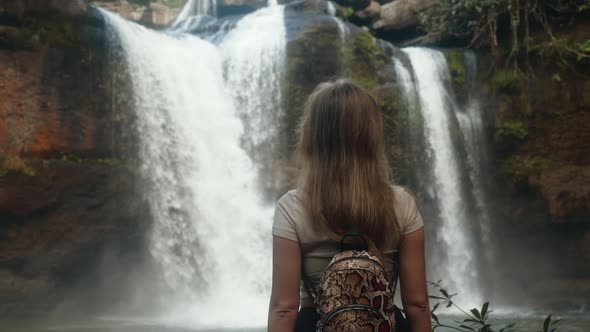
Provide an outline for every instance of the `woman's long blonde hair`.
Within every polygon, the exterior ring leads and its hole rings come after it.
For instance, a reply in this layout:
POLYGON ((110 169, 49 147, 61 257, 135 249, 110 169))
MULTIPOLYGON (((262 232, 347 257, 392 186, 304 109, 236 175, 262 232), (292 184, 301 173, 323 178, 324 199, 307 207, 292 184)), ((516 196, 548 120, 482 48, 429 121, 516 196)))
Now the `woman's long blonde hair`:
POLYGON ((360 232, 369 240, 371 248, 382 252, 387 237, 394 236, 396 245, 399 240, 399 228, 394 211, 394 193, 392 189, 388 162, 384 149, 383 119, 378 105, 373 97, 365 90, 349 80, 341 79, 319 84, 307 100, 304 112, 297 131, 298 137, 297 154, 301 169, 298 185, 305 191, 305 204, 311 218, 320 229, 335 240, 339 240, 344 233, 350 231, 360 232))

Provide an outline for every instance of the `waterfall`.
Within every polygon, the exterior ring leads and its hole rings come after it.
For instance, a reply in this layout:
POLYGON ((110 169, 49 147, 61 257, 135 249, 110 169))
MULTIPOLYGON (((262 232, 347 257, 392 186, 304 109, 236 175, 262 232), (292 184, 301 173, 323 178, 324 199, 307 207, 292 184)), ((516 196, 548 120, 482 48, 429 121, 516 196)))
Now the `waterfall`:
POLYGON ((195 18, 200 21, 200 17, 205 15, 210 16, 217 16, 217 0, 188 0, 181 11, 177 17, 171 25, 172 28, 184 27, 185 28, 196 23, 192 22, 195 18))
POLYGON ((103 11, 106 20, 122 50, 131 80, 139 141, 140 174, 153 220, 149 248, 152 256, 161 269, 163 279, 168 286, 160 299, 170 311, 170 323, 200 327, 264 326, 267 314, 271 265, 271 231, 273 207, 265 204, 260 191, 256 166, 249 155, 249 142, 272 141, 266 126, 277 127, 268 117, 280 115, 280 68, 283 62, 284 42, 283 6, 263 9, 243 18, 235 35, 230 32, 219 47, 198 37, 177 32, 156 32, 127 21, 114 14, 103 11), (241 42, 244 49, 237 49, 232 43, 241 42), (262 39, 260 34, 265 30, 269 30, 262 39), (260 56, 256 59, 243 58, 249 56, 260 56))
MULTIPOLYGON (((485 185, 482 180, 487 172, 485 172, 485 167, 489 162, 485 147, 487 146, 484 131, 481 104, 475 87, 477 86, 476 80, 477 62, 474 52, 466 52, 464 56, 466 87, 471 90, 468 93, 468 99, 465 108, 457 113, 458 118, 461 130, 465 139, 468 160, 470 167, 470 178, 473 184, 476 207, 480 214, 480 223, 482 231, 482 239, 485 244, 489 244, 490 240, 490 212, 487 204, 488 198, 484 189, 485 185)), ((486 251, 489 260, 491 258, 492 250, 486 251)))
POLYGON ((421 48, 405 48, 404 52, 409 58, 414 74, 414 81, 409 72, 400 61, 395 62, 403 89, 410 103, 415 99, 422 116, 425 151, 429 176, 420 175, 421 187, 426 188, 426 193, 435 201, 439 220, 426 221, 437 224, 436 252, 441 253, 430 260, 436 275, 431 278, 444 280, 445 284, 450 290, 460 292, 461 298, 471 304, 479 303, 481 298, 476 250, 477 246, 472 224, 485 221, 476 218, 470 211, 471 193, 464 188, 471 184, 469 176, 465 177, 462 157, 465 153, 465 145, 477 144, 470 135, 461 136, 459 141, 455 130, 457 121, 464 130, 474 130, 473 126, 466 126, 468 117, 458 107, 451 87, 449 70, 444 55, 439 51, 421 48))
POLYGON ((283 23, 284 17, 284 6, 272 5, 259 10, 241 19, 233 30, 223 37, 219 47, 223 56, 227 88, 236 103, 238 115, 242 118, 245 128, 245 134, 242 138, 242 144, 255 162, 264 179, 263 188, 271 193, 278 188, 281 178, 277 175, 273 175, 273 170, 279 168, 272 164, 281 150, 281 143, 280 123, 282 115, 281 108, 281 83, 283 79, 283 74, 286 46, 286 31, 283 23))
POLYGON ((339 34, 342 45, 342 48, 344 48, 346 41, 347 38, 349 34, 349 28, 341 19, 336 16, 336 8, 332 1, 326 1, 326 7, 328 15, 329 15, 333 18, 339 29, 339 34))

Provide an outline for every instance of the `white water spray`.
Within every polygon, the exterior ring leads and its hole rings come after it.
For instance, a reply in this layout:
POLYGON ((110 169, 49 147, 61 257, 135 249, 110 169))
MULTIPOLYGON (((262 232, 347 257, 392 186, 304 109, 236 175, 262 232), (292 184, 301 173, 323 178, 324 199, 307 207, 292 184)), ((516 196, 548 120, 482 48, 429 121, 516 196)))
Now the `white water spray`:
MULTIPOLYGON (((450 289, 460 290, 464 299, 470 303, 480 303, 480 293, 474 249, 470 232, 470 225, 473 221, 468 219, 466 201, 462 193, 462 182, 461 173, 458 157, 458 152, 454 146, 451 134, 452 122, 455 112, 455 106, 453 97, 446 85, 450 82, 450 75, 444 54, 435 50, 419 48, 408 48, 403 50, 410 59, 415 75, 415 89, 419 96, 418 100, 424 120, 424 133, 428 147, 429 159, 433 161, 432 170, 434 181, 432 188, 438 204, 441 226, 438 233, 438 239, 441 243, 440 249, 444 251, 448 261, 437 263, 437 270, 440 274, 440 278, 445 280, 450 289)), ((406 89, 412 89, 409 85, 406 89)), ((402 70, 401 75, 405 75, 402 70)))
POLYGON ((241 19, 237 24, 223 39, 219 47, 223 57, 227 87, 232 96, 237 107, 238 115, 242 118, 245 128, 245 134, 242 138, 243 145, 260 169, 265 181, 264 187, 268 189, 275 188, 280 180, 269 173, 272 168, 272 160, 278 155, 280 147, 280 138, 285 136, 280 134, 282 114, 281 109, 281 83, 283 79, 283 69, 285 65, 286 33, 284 25, 284 7, 272 3, 270 6, 259 10, 241 19))
POLYGON ((127 21, 114 14, 103 12, 110 26, 116 34, 123 50, 131 78, 140 149, 140 173, 146 185, 146 195, 154 221, 152 230, 150 251, 156 262, 160 264, 164 279, 171 290, 169 295, 161 298, 174 314, 170 323, 199 327, 260 326, 265 324, 270 280, 270 268, 272 208, 262 205, 258 190, 255 166, 240 144, 244 129, 224 81, 221 55, 214 45, 190 35, 170 35, 153 31, 127 21))

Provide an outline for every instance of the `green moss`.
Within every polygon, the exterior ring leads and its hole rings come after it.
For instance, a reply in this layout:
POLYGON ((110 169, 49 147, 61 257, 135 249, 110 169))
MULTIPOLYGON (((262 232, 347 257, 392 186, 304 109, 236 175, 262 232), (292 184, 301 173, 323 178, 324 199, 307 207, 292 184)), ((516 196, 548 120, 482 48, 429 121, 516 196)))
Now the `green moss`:
POLYGON ((458 49, 451 49, 443 52, 447 61, 447 63, 454 85, 463 86, 466 80, 465 77, 465 72, 463 51, 458 49))
POLYGON ((92 159, 89 161, 94 162, 101 164, 112 166, 120 166, 123 164, 123 160, 122 160, 118 158, 99 158, 95 159, 92 159))
POLYGON ((369 90, 373 89, 379 85, 377 73, 379 69, 387 63, 387 58, 380 47, 375 41, 372 35, 365 30, 354 35, 351 45, 346 45, 344 49, 344 58, 346 66, 346 74, 359 84, 369 90))
POLYGON ((526 125, 522 122, 518 121, 507 121, 496 124, 495 139, 497 143, 502 141, 515 139, 520 140, 524 140, 528 135, 528 129, 526 125))
POLYGON ((512 70, 502 69, 496 71, 492 79, 492 81, 495 91, 500 94, 515 95, 521 93, 522 89, 522 84, 519 78, 512 70))
POLYGON ((113 157, 97 158, 86 158, 71 154, 62 153, 60 159, 60 160, 65 161, 76 163, 94 163, 112 166, 120 166, 124 165, 124 161, 122 159, 113 157))
POLYGON ((530 176, 535 175, 545 170, 553 168, 555 166, 555 162, 546 158, 537 156, 535 157, 523 158, 511 157, 503 161, 500 167, 500 173, 514 183, 526 182, 530 176))
POLYGON ((75 27, 73 22, 63 21, 59 21, 48 18, 41 18, 28 21, 24 29, 29 40, 36 42, 41 42, 48 43, 54 46, 61 47, 75 47, 79 46, 76 27, 75 27))
POLYGON ((3 176, 10 172, 14 172, 22 174, 28 176, 34 176, 38 175, 37 170, 32 166, 30 162, 17 156, 8 156, 0 161, 0 176, 3 176))
POLYGON ((336 16, 341 18, 345 20, 349 20, 347 19, 354 14, 354 10, 350 7, 346 7, 337 5, 336 16))

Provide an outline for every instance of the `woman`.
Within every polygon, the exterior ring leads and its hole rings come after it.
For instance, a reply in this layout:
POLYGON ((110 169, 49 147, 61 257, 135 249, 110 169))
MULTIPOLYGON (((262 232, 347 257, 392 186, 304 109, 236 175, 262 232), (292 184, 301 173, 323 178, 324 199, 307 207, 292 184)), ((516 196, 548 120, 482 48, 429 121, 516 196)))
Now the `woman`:
POLYGON ((371 251, 383 259, 388 270, 392 272, 394 252, 399 251, 399 275, 402 302, 413 332, 430 332, 431 328, 425 272, 424 241, 423 223, 413 196, 400 187, 391 185, 387 159, 384 152, 383 123, 379 107, 371 95, 350 81, 339 80, 320 84, 308 99, 298 130, 297 155, 301 163, 300 188, 287 192, 277 203, 273 225, 273 278, 269 314, 268 331, 276 332, 295 331, 313 331, 317 318, 312 301, 302 285, 302 263, 307 285, 317 286, 321 274, 334 255, 339 252, 339 240, 345 232, 352 230, 363 233, 369 240, 371 251))

